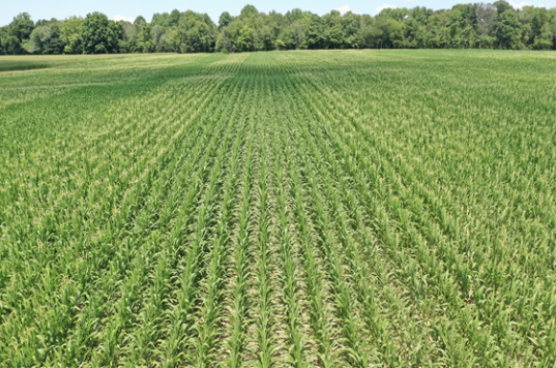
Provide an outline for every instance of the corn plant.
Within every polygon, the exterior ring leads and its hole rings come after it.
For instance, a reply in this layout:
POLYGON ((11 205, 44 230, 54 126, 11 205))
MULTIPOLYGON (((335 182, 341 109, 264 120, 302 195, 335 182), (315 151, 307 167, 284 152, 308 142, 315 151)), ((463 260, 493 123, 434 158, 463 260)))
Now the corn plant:
MULTIPOLYGON (((482 50, 332 50, 230 54, 76 56, 62 64, 62 57, 39 56, 32 61, 47 68, 2 71, 0 79, 0 367, 299 367, 553 367, 556 363, 556 212, 555 55, 548 53, 522 53, 482 50)), ((23 55, 0 63, 27 63, 23 55)))

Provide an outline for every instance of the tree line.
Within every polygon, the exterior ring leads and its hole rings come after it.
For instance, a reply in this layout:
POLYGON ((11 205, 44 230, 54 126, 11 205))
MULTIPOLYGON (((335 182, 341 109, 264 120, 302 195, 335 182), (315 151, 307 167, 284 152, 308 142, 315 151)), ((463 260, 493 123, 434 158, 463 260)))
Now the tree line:
POLYGON ((176 52, 181 53, 204 52, 235 52, 277 50, 314 49, 403 48, 463 48, 556 50, 556 8, 526 6, 516 10, 505 1, 498 1, 494 3, 458 4, 449 9, 433 11, 424 7, 384 9, 376 16, 361 15, 350 12, 343 14, 335 10, 322 16, 295 8, 285 14, 272 11, 267 14, 259 11, 252 5, 245 6, 237 17, 226 12, 222 13, 216 25, 208 15, 190 11, 153 14, 150 24, 141 15, 132 22, 109 20, 107 16, 98 12, 88 14, 85 18, 74 16, 60 21, 56 19, 33 21, 28 13, 22 13, 16 16, 10 24, 0 29, 0 54, 72 54, 176 52))

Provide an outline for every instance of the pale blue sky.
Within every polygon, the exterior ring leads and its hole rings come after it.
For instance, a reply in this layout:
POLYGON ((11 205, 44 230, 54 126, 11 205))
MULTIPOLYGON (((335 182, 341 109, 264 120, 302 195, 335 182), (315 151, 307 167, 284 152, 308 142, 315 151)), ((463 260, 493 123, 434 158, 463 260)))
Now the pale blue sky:
MULTIPOLYGON (((34 20, 55 18, 62 19, 72 15, 85 16, 88 12, 98 11, 103 12, 111 19, 117 16, 133 19, 140 14, 150 21, 153 13, 171 12, 174 8, 183 11, 190 9, 197 12, 206 13, 217 23, 220 15, 223 11, 228 11, 233 15, 237 15, 245 4, 252 4, 260 11, 267 12, 274 10, 283 13, 294 8, 299 8, 323 15, 333 9, 349 7, 351 11, 361 14, 375 14, 385 5, 400 7, 424 6, 434 9, 450 8, 455 4, 462 3, 481 2, 481 0, 374 0, 297 0, 266 1, 258 0, 236 0, 232 1, 216 0, 193 1, 183 0, 87 0, 0 0, 0 27, 11 22, 14 16, 22 12, 29 12, 34 20)), ((556 0, 513 0, 512 6, 518 7, 528 4, 537 6, 556 7, 556 0)), ((497 0, 482 0, 486 2, 493 2, 497 0)))

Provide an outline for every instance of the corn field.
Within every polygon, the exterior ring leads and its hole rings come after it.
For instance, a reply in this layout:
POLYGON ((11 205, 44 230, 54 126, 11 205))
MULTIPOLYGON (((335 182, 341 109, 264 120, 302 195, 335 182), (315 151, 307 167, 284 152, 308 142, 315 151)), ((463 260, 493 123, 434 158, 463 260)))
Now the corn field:
POLYGON ((0 72, 0 367, 545 367, 556 366, 556 55, 552 53, 475 51, 358 51, 351 50, 228 54, 1 57, 0 72))

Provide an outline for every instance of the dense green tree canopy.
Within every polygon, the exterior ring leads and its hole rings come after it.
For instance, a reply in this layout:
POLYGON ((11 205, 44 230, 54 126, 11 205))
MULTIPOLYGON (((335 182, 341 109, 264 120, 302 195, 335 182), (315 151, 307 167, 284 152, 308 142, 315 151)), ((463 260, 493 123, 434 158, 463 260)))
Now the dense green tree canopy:
POLYGON ((258 14, 258 11, 255 6, 251 5, 247 5, 241 10, 240 14, 240 18, 248 18, 254 16, 258 14))
POLYGON ((69 54, 77 54, 83 52, 83 47, 81 33, 83 25, 83 19, 79 17, 70 17, 63 21, 60 28, 61 32, 60 38, 64 46, 64 53, 69 54))
POLYGON ((221 29, 224 27, 228 26, 233 20, 233 19, 229 13, 228 11, 222 13, 219 19, 218 28, 221 29))
POLYGON ((60 22, 56 19, 33 21, 28 13, 22 13, 16 16, 10 24, 0 29, 0 54, 13 54, 34 53, 45 54, 68 53, 191 52, 229 52, 306 49, 377 48, 482 48, 552 50, 556 49, 556 8, 536 8, 530 5, 516 10, 506 1, 501 0, 491 3, 457 4, 450 9, 434 11, 424 7, 385 9, 375 16, 360 15, 349 12, 342 15, 337 10, 321 16, 297 8, 282 14, 273 11, 267 14, 260 12, 252 5, 246 5, 236 17, 225 11, 220 15, 217 26, 207 14, 175 10, 170 13, 155 13, 150 23, 142 16, 138 16, 133 23, 111 21, 102 13, 91 13, 85 19, 73 16, 60 22))
POLYGON ((64 49, 64 44, 60 38, 60 29, 59 22, 55 22, 49 23, 36 27, 32 32, 29 40, 24 43, 24 48, 28 53, 57 54, 63 53, 64 49))
POLYGON ((17 38, 22 41, 29 38, 32 32, 34 27, 34 23, 31 19, 31 16, 27 13, 22 13, 14 17, 13 21, 10 25, 10 30, 11 34, 17 38))
POLYGON ((90 54, 105 53, 110 53, 117 52, 118 48, 118 40, 121 33, 121 25, 107 19, 107 16, 101 13, 96 12, 88 14, 83 23, 83 27, 81 31, 81 35, 83 43, 83 47, 84 53, 90 54))
POLYGON ((18 54, 25 53, 24 42, 29 40, 34 27, 34 23, 31 19, 31 16, 27 13, 22 13, 13 18, 12 22, 8 26, 4 27, 0 33, 0 44, 1 48, 0 53, 5 54, 18 54))

